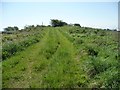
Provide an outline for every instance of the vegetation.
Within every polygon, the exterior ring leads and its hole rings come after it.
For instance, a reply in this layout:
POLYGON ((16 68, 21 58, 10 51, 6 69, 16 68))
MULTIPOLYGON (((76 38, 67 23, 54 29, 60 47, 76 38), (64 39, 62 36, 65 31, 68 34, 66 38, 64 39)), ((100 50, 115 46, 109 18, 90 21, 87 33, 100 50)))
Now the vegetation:
POLYGON ((120 83, 119 73, 118 71, 120 70, 118 60, 119 62, 118 50, 118 46, 117 31, 104 30, 100 29, 96 29, 87 27, 74 26, 70 26, 56 27, 60 25, 53 23, 52 27, 48 26, 46 27, 42 27, 38 25, 33 27, 29 26, 23 30, 21 31, 16 31, 15 33, 9 34, 3 34, 2 43, 3 41, 3 48, 2 57, 4 61, 2 61, 2 74, 3 72, 2 80, 3 78, 2 84, 3 88, 58 88, 93 88, 113 88, 117 89, 120 88, 120 83))
POLYGON ((74 26, 78 26, 81 27, 80 24, 76 24, 78 23, 74 24, 74 26))
POLYGON ((37 27, 36 29, 32 26, 28 26, 30 27, 25 27, 24 31, 21 32, 21 33, 18 31, 15 32, 15 34, 7 36, 9 35, 5 34, 4 33, 3 38, 2 42, 3 40, 2 55, 2 60, 6 60, 5 59, 12 56, 13 55, 14 55, 20 51, 24 50, 25 48, 35 43, 39 42, 41 37, 42 37, 42 32, 41 34, 42 30, 41 32, 42 27, 39 28, 40 30, 36 30, 38 29, 37 27), (29 32, 28 34, 28 30, 32 30, 29 32), (34 28, 34 32, 33 30, 34 28), (23 34, 24 33, 26 34, 23 34))
POLYGON ((62 21, 63 20, 51 19, 51 25, 54 27, 62 26, 67 25, 67 23, 62 21))
POLYGON ((13 27, 9 27, 3 29, 6 31, 15 31, 19 30, 19 28, 15 26, 13 27))

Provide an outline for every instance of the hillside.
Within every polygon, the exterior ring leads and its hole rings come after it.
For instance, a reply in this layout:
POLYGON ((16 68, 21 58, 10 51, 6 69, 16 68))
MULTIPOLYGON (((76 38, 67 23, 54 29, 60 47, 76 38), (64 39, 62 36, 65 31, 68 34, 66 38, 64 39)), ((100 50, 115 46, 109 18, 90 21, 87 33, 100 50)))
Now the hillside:
POLYGON ((118 73, 119 66, 118 59, 118 44, 117 35, 118 35, 117 31, 114 31, 98 29, 84 27, 74 26, 64 26, 62 27, 36 27, 30 30, 17 31, 13 33, 9 34, 3 34, 2 43, 2 60, 3 58, 2 65, 2 84, 3 88, 79 88, 83 87, 92 88, 116 88, 120 87, 118 73))

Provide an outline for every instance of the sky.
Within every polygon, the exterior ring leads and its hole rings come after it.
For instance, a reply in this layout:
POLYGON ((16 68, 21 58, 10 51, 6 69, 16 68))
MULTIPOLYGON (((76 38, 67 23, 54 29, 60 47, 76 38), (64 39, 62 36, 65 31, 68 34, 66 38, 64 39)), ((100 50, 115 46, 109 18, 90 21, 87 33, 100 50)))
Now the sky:
POLYGON ((62 20, 70 24, 70 23, 75 24, 73 23, 78 23, 82 26, 97 28, 102 28, 107 29, 105 28, 113 29, 117 29, 118 27, 118 3, 116 2, 3 2, 1 3, 0 4, 0 14, 1 12, 0 17, 2 17, 2 24, 0 30, 4 30, 2 29, 9 26, 18 26, 20 29, 27 25, 41 25, 43 21, 44 26, 45 25, 49 25, 50 23, 50 19, 57 19, 62 20))

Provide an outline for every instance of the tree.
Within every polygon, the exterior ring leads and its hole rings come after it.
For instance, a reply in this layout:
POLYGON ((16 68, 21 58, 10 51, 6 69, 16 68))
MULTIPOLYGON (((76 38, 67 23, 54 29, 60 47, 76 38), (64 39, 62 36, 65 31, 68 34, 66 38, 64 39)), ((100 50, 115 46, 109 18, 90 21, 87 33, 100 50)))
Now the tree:
POLYGON ((4 28, 4 31, 16 31, 20 29, 16 26, 12 27, 10 27, 4 28))
POLYGON ((51 25, 54 27, 67 25, 67 23, 62 21, 63 20, 51 19, 51 25))
POLYGON ((39 25, 35 26, 38 27, 42 27, 39 25))
POLYGON ((24 30, 28 30, 29 31, 35 29, 35 26, 33 25, 26 25, 25 27, 24 25, 24 30))
POLYGON ((3 31, 14 31, 14 28, 12 27, 8 27, 3 29, 5 30, 3 31))
POLYGON ((80 24, 75 23, 74 26, 77 26, 81 27, 80 24))
POLYGON ((20 29, 16 26, 14 26, 14 30, 18 31, 20 29))

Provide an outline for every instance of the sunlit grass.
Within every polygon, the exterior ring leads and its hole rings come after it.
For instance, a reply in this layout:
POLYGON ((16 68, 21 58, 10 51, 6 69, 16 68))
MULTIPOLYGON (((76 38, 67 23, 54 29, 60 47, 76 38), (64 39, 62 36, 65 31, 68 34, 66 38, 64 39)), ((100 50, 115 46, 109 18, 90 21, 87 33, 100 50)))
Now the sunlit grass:
POLYGON ((37 38, 41 40, 39 42, 31 44, 22 51, 20 51, 16 54, 4 60, 2 65, 3 69, 3 82, 2 84, 4 88, 21 88, 19 87, 26 88, 79 88, 83 87, 94 88, 112 88, 116 87, 117 89, 120 85, 119 83, 118 72, 119 67, 118 64, 118 54, 117 45, 118 43, 114 36, 111 35, 116 32, 114 31, 107 31, 88 28, 69 26, 66 26, 62 27, 44 27, 44 30, 40 33, 38 34, 42 34, 42 37, 37 38))

